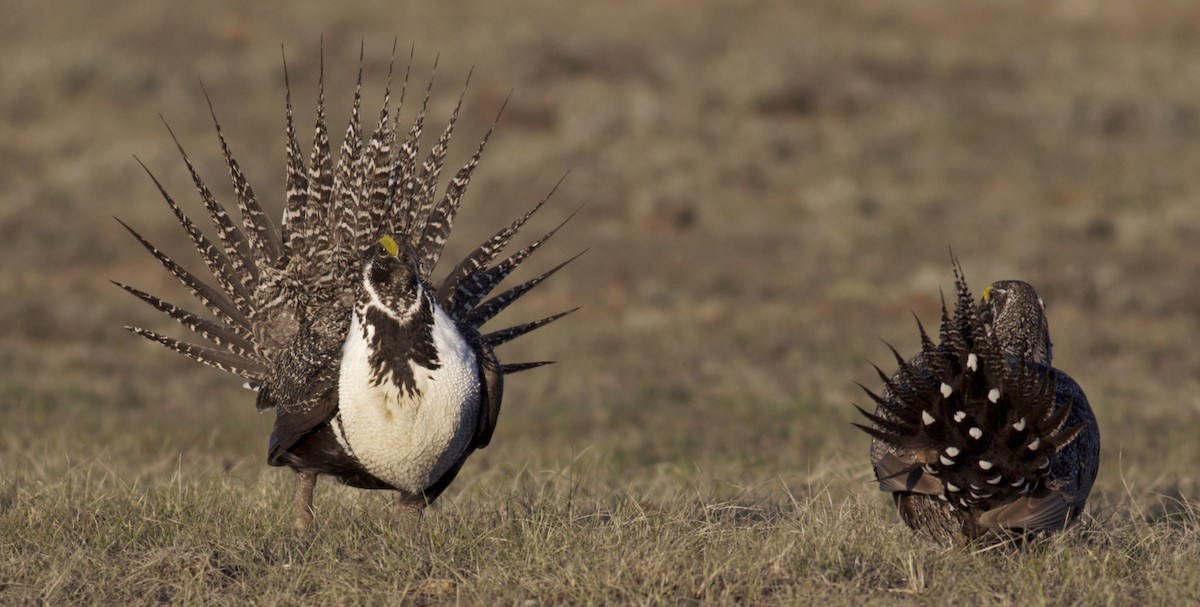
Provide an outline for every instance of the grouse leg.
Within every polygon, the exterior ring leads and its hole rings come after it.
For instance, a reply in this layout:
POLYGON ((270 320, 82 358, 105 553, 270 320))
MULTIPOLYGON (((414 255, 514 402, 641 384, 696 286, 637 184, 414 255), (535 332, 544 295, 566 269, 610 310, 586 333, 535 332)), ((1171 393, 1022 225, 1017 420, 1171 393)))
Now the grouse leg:
POLYGON ((314 522, 313 493, 317 475, 311 472, 301 472, 297 471, 293 502, 294 518, 293 525, 295 530, 299 532, 306 532, 310 530, 314 522))
POLYGON ((425 504, 423 499, 418 496, 418 500, 406 499, 403 497, 398 498, 394 504, 394 512, 398 525, 403 531, 414 532, 419 528, 423 508, 425 504))

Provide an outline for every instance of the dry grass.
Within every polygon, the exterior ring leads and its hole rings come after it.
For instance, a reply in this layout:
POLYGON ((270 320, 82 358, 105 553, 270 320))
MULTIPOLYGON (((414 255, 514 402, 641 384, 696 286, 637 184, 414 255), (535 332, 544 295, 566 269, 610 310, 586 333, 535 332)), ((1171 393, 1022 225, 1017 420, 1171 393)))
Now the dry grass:
POLYGON ((288 525, 286 479, 240 460, 229 474, 215 473, 208 463, 180 461, 148 479, 100 460, 81 465, 44 460, 38 473, 19 476, 2 497, 7 514, 2 520, 5 602, 89 603, 320 604, 405 603, 536 604, 824 603, 853 605, 865 602, 1064 604, 1183 603, 1197 596, 1199 513, 1189 509, 1153 519, 1109 512, 1026 549, 973 553, 914 541, 872 491, 843 492, 848 482, 831 467, 808 483, 778 480, 753 487, 737 487, 670 466, 618 484, 629 468, 583 456, 559 469, 533 471, 504 467, 480 473, 426 516, 421 532, 413 538, 397 532, 382 496, 343 489, 321 492, 317 506, 326 524, 312 538, 293 537, 288 525))
POLYGON ((1196 461, 1200 461, 1200 257, 1195 252, 1200 229, 1200 11, 1190 3, 1010 2, 675 2, 570 4, 533 0, 345 8, 295 1, 287 10, 228 2, 188 6, 121 3, 67 8, 17 0, 0 26, 0 255, 0 602, 97 603, 635 603, 1178 603, 1200 599, 1196 461), (167 325, 104 278, 187 299, 109 217, 117 214, 198 268, 171 217, 130 155, 138 154, 189 209, 199 210, 171 142, 155 116, 162 112, 213 184, 222 182, 219 156, 196 78, 203 80, 260 198, 280 201, 283 163, 280 43, 286 48, 300 123, 311 123, 320 35, 324 35, 331 119, 345 120, 360 38, 367 42, 367 99, 378 98, 392 37, 416 46, 418 83, 441 52, 433 111, 445 117, 470 66, 476 67, 459 133, 466 141, 481 135, 511 88, 516 91, 467 200, 452 249, 462 251, 541 197, 566 170, 571 173, 535 232, 584 205, 574 222, 539 257, 543 268, 587 246, 591 252, 496 323, 522 321, 582 303, 582 312, 505 349, 506 360, 555 357, 563 364, 512 378, 494 445, 476 455, 416 538, 399 537, 386 518, 386 497, 320 485, 321 532, 304 541, 287 534, 286 473, 262 465, 269 424, 234 381, 120 332, 121 324, 167 325), (932 320, 939 288, 950 284, 946 245, 954 246, 973 285, 1014 277, 1035 283, 1048 303, 1058 363, 1086 389, 1102 424, 1103 465, 1085 525, 1025 551, 977 553, 938 549, 912 539, 868 481, 865 438, 851 429, 854 380, 872 379, 864 359, 887 360, 880 337, 910 351, 917 346, 910 311, 932 320))

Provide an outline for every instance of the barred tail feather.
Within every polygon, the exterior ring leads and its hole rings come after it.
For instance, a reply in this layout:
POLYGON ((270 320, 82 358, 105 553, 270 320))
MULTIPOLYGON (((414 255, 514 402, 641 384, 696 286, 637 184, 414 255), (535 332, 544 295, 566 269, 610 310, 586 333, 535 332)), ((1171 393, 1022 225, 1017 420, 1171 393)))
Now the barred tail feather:
MULTIPOLYGON (((415 53, 415 45, 412 45, 399 94, 390 131, 389 140, 390 147, 388 159, 387 186, 387 195, 383 205, 379 207, 372 206, 372 223, 376 228, 376 232, 373 236, 377 238, 385 234, 396 234, 402 232, 401 227, 406 211, 402 209, 404 203, 405 161, 407 154, 403 147, 407 140, 398 144, 398 134, 402 132, 400 122, 415 53)), ((392 69, 389 64, 389 89, 392 69)), ((393 48, 393 62, 395 51, 395 42, 393 48)))
POLYGON ((363 244, 374 242, 382 234, 380 230, 393 200, 392 179, 394 165, 392 161, 395 132, 391 127, 389 111, 395 50, 394 43, 383 100, 376 127, 369 144, 370 155, 364 174, 368 180, 367 184, 366 203, 359 211, 356 218, 356 242, 363 244))
POLYGON ((419 149, 419 140, 422 133, 437 69, 437 58, 435 58, 433 69, 426 90, 421 109, 419 110, 399 151, 397 162, 400 170, 396 183, 399 188, 399 203, 396 207, 396 220, 394 224, 394 231, 411 234, 416 223, 415 216, 418 210, 417 197, 419 178, 416 168, 419 149))
POLYGON ((322 48, 318 84, 317 107, 312 148, 310 155, 309 188, 304 223, 306 247, 311 254, 305 261, 302 274, 315 283, 320 277, 329 275, 332 268, 331 238, 328 226, 330 221, 334 187, 332 157, 325 110, 323 49, 322 48))
POLYGON ((118 219, 117 221, 137 239, 157 260, 199 300, 215 315, 226 323, 226 325, 244 337, 249 338, 252 334, 248 319, 238 308, 215 289, 201 281, 151 244, 143 237, 129 226, 118 219))
POLYGON ((217 280, 225 294, 243 316, 250 317, 252 308, 252 296, 242 283, 241 278, 236 272, 223 251, 215 246, 208 237, 204 235, 194 223, 176 204, 156 177, 140 160, 135 158, 149 176, 187 234, 193 245, 204 260, 209 270, 217 280))
POLYGON ((540 275, 505 291, 493 297, 479 305, 468 314, 466 321, 473 326, 480 327, 528 292, 548 278, 583 254, 585 250, 568 259, 540 275))
POLYGON ((345 266, 358 255, 354 240, 354 226, 361 186, 363 157, 361 130, 361 94, 363 69, 362 64, 363 57, 360 49, 360 63, 350 119, 345 132, 334 178, 334 197, 332 204, 330 221, 332 222, 334 255, 339 265, 345 266))
MULTIPOLYGON (((434 210, 435 191, 449 146, 455 126, 458 120, 470 78, 470 74, 448 122, 437 142, 431 149, 421 168, 418 179, 420 186, 414 201, 414 221, 408 228, 407 232, 417 238, 419 243, 424 240, 424 233, 430 217, 434 210)), ((422 275, 427 276, 429 268, 421 267, 422 275)))
POLYGON ((448 185, 444 196, 428 218, 417 249, 421 257, 419 266, 423 276, 429 276, 437 265, 466 191, 474 172, 477 167, 496 126, 495 120, 487 131, 470 159, 456 174, 448 185))
POLYGON ((930 338, 924 326, 914 311, 913 316, 917 324, 920 336, 921 345, 923 351, 932 351, 935 347, 930 338))
POLYGON ((110 281, 115 285, 138 298, 178 322, 185 327, 235 355, 253 362, 262 362, 255 352, 253 344, 235 331, 224 325, 205 319, 166 301, 120 282, 110 281))
POLYGON ((218 137, 223 156, 228 169, 243 222, 243 228, 256 261, 264 266, 273 265, 279 260, 282 253, 282 246, 279 234, 269 216, 264 212, 243 172, 230 151, 216 115, 211 99, 205 89, 204 94, 218 137))
POLYGON ((553 322, 561 318, 571 314, 581 308, 577 307, 572 309, 549 316, 538 320, 525 323, 496 331, 483 335, 484 342, 490 347, 496 347, 508 342, 553 322))
POLYGON ((286 204, 282 221, 283 241, 283 255, 287 260, 296 259, 304 260, 309 254, 308 241, 308 228, 305 221, 309 202, 309 177, 296 133, 290 89, 290 80, 288 76, 285 56, 284 63, 286 118, 285 128, 287 161, 286 170, 286 204))
POLYGON ((570 215, 561 223, 540 238, 505 259, 491 268, 478 268, 469 279, 462 282, 455 294, 452 315, 467 312, 526 260, 568 222, 573 218, 578 210, 570 215))
MULTIPOLYGON (((456 304, 459 289, 465 282, 478 282, 482 280, 477 271, 496 259, 511 239, 538 210, 546 203, 562 181, 562 178, 549 193, 530 210, 477 247, 446 276, 437 288, 437 298, 444 308, 451 310, 459 309, 456 304)), ((471 286, 467 290, 475 293, 481 287, 471 286)))
POLYGON ((187 168, 194 184, 217 231, 220 240, 236 274, 241 278, 241 282, 246 286, 252 288, 258 284, 259 274, 252 253, 245 237, 232 221, 224 207, 217 201, 198 174, 178 139, 167 124, 168 129, 187 168))
POLYGON ((262 381, 268 370, 262 365, 245 359, 228 352, 180 341, 149 330, 133 326, 125 326, 126 329, 136 334, 161 344, 194 360, 221 370, 232 373, 252 381, 262 381))
POLYGON ((501 370, 503 374, 508 375, 556 363, 553 361, 538 361, 536 362, 515 363, 503 364, 501 366, 501 370))

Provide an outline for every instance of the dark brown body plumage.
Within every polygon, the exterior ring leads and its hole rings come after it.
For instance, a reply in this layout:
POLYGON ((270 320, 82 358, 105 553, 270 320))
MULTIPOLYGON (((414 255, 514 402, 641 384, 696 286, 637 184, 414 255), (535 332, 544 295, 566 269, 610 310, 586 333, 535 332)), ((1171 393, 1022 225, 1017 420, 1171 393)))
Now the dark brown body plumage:
POLYGON ((1069 376, 1051 366, 1051 345, 1042 302, 1030 285, 1019 281, 1000 281, 987 288, 981 305, 976 306, 956 264, 956 301, 953 316, 945 308, 937 345, 921 329, 922 352, 907 360, 895 355, 900 369, 890 377, 880 372, 885 387, 878 395, 867 391, 878 406, 873 414, 864 412, 872 424, 860 427, 873 436, 869 454, 881 489, 891 493, 903 522, 941 544, 995 540, 1061 530, 1081 513, 1098 471, 1099 430, 1085 394, 1069 376))

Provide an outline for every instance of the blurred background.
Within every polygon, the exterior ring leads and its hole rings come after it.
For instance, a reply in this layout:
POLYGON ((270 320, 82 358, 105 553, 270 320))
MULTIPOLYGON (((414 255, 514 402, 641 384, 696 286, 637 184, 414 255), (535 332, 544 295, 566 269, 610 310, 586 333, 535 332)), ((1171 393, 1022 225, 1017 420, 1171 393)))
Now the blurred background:
POLYGON ((528 277, 587 247, 585 255, 491 324, 499 328, 582 304, 580 312, 502 349, 504 360, 555 359, 559 365, 511 377, 496 440, 473 458, 447 498, 524 469, 558 469, 586 461, 602 485, 643 490, 701 478, 743 487, 817 484, 841 494, 875 491, 852 404, 866 401, 853 382, 879 386, 868 360, 893 367, 883 339, 909 354, 919 346, 912 313, 935 326, 941 291, 953 287, 948 248, 953 247, 976 294, 991 281, 1019 277, 1036 285, 1047 303, 1057 363, 1086 389, 1102 425, 1104 461, 1095 494, 1100 505, 1196 493, 1200 417, 1200 8, 1192 3, 1089 2, 679 1, 565 3, 552 1, 404 3, 54 3, 8 0, 0 29, 0 471, 10 478, 48 478, 69 462, 99 462, 119 478, 155 480, 179 469, 285 479, 263 465, 271 415, 257 415, 240 382, 122 331, 130 323, 182 337, 187 332, 108 283, 111 278, 189 305, 188 295, 111 217, 119 216, 194 271, 205 269, 134 156, 144 161, 185 209, 199 219, 202 208, 160 116, 170 125, 221 201, 233 201, 200 83, 207 89, 236 157, 276 219, 282 210, 284 50, 303 148, 309 147, 323 39, 328 113, 337 144, 349 112, 360 47, 364 45, 364 115, 377 111, 395 39, 398 79, 415 48, 404 118, 410 119, 437 57, 430 126, 440 130, 473 68, 450 160, 464 161, 511 91, 512 95, 462 210, 448 257, 461 253, 531 206, 568 175, 527 236, 580 212, 516 278, 528 277))

